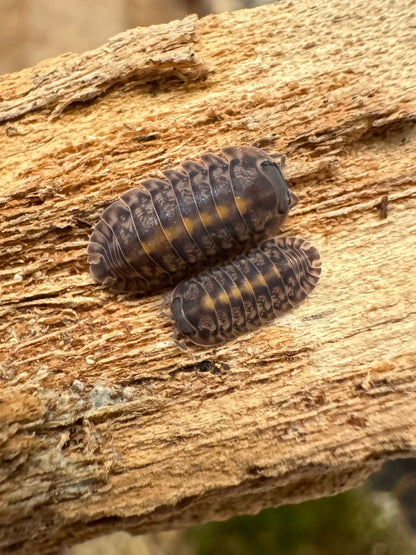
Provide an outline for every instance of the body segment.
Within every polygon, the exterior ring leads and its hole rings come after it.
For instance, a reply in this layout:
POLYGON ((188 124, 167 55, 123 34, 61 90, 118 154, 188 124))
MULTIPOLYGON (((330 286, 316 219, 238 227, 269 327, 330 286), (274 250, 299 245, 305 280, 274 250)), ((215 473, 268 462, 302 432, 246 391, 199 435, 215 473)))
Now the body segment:
POLYGON ((283 223, 290 209, 297 200, 288 187, 279 167, 270 155, 253 147, 228 147, 223 150, 224 159, 213 154, 202 154, 200 164, 193 161, 184 161, 181 170, 167 170, 163 172, 167 180, 147 179, 136 188, 129 190, 107 208, 93 229, 87 250, 91 273, 99 281, 117 291, 152 292, 198 273, 204 268, 225 260, 254 246, 261 240, 275 234, 283 223))
POLYGON ((320 252, 308 242, 298 237, 279 237, 265 241, 249 252, 247 256, 241 255, 220 267, 216 267, 188 281, 181 282, 172 292, 171 303, 172 314, 180 333, 197 345, 206 346, 214 346, 229 340, 246 331, 257 328, 273 320, 281 313, 288 311, 305 299, 318 283, 321 270, 320 252))

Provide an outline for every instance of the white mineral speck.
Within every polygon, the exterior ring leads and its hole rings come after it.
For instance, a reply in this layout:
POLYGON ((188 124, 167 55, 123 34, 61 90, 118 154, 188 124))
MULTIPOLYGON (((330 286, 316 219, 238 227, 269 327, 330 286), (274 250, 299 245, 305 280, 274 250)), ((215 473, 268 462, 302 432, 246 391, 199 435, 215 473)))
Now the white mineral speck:
POLYGON ((81 380, 77 379, 75 379, 72 384, 72 388, 78 391, 82 391, 85 389, 85 385, 81 380))
POLYGON ((175 345, 174 341, 172 340, 168 340, 170 341, 162 341, 155 344, 155 348, 158 349, 163 349, 170 346, 175 345))
POLYGON ((259 128, 259 124, 256 120, 252 120, 247 122, 247 128, 250 130, 257 130, 259 128))

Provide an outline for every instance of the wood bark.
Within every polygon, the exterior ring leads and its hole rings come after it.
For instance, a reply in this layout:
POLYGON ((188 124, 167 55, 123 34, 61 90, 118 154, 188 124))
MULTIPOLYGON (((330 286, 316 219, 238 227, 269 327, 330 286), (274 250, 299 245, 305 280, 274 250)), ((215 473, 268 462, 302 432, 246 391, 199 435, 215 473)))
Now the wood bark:
POLYGON ((180 21, 122 33, 94 52, 65 55, 0 79, 1 154, 0 171, 1 380, 0 401, 0 543, 2 552, 46 553, 100 534, 123 529, 138 533, 174 528, 336 493, 359 484, 387 458, 416 455, 415 380, 416 356, 415 262, 416 250, 415 18, 413 1, 341 0, 319 3, 309 0, 180 21), (88 271, 85 253, 90 228, 106 205, 141 179, 207 151, 218 153, 226 144, 248 144, 288 155, 288 183, 301 200, 287 221, 285 232, 307 238, 322 251, 323 271, 320 284, 308 300, 267 327, 215 349, 181 351, 171 339, 172 323, 159 314, 163 294, 141 298, 117 296, 94 282, 88 271))

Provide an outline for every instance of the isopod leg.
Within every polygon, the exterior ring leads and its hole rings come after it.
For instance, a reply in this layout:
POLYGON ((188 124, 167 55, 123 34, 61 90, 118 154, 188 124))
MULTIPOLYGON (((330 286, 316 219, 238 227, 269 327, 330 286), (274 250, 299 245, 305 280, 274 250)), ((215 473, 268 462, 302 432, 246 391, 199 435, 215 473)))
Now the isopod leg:
POLYGON ((169 304, 171 300, 171 294, 167 295, 163 299, 160 311, 160 316, 161 316, 170 320, 172 320, 172 315, 171 311, 169 312, 164 311, 169 304))
POLYGON ((177 326, 175 324, 171 338, 172 340, 176 345, 178 347, 189 355, 195 363, 196 359, 192 352, 188 347, 188 346, 178 340, 177 338, 180 332, 177 326))
POLYGON ((277 154, 271 154, 270 157, 274 159, 278 159, 279 161, 279 166, 282 171, 285 167, 286 163, 286 156, 283 154, 279 154, 275 153, 277 154))

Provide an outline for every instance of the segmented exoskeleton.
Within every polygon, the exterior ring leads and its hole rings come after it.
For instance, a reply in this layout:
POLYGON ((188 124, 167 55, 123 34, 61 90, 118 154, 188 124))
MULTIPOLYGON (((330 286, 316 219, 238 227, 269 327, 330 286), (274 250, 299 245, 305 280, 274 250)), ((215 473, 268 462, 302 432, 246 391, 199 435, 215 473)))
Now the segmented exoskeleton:
POLYGON ((222 266, 217 266, 189 280, 181 282, 172 292, 171 301, 172 314, 180 333, 197 345, 206 346, 217 345, 271 321, 281 313, 289 310, 305 299, 318 283, 321 270, 321 262, 318 250, 305 240, 297 237, 280 237, 265 241, 249 252, 247 256, 241 254, 222 266))
POLYGON ((280 168, 271 156, 255 147, 234 147, 223 148, 224 159, 213 154, 202 154, 200 164, 189 160, 182 163, 181 171, 164 170, 166 181, 154 178, 146 179, 136 188, 129 190, 104 210, 98 223, 94 226, 87 250, 91 273, 99 281, 117 291, 153 292, 197 273, 202 269, 225 260, 254 246, 261 240, 276 234, 292 206, 297 202, 296 196, 289 190, 280 168))

